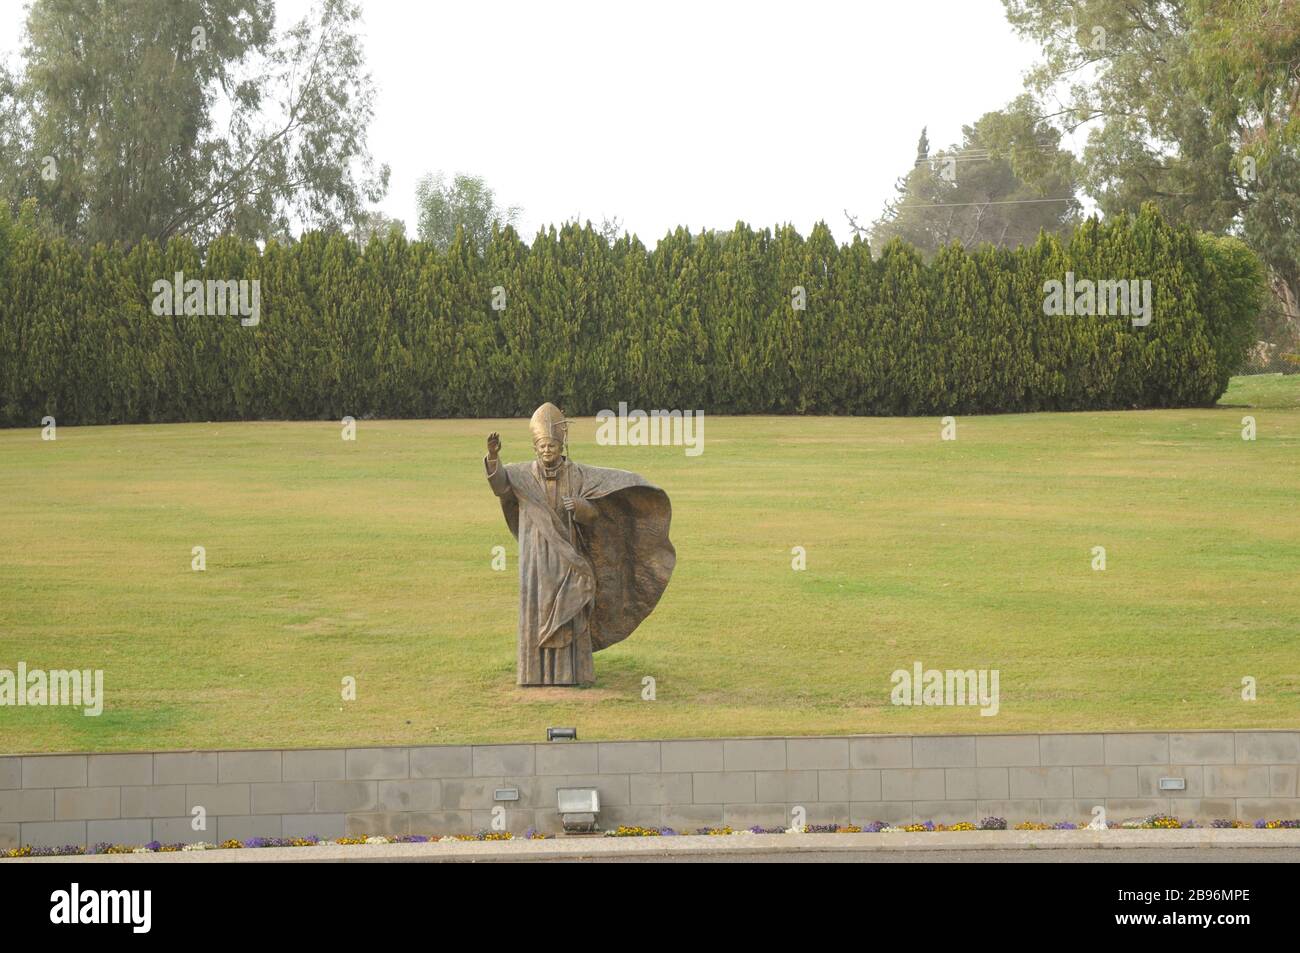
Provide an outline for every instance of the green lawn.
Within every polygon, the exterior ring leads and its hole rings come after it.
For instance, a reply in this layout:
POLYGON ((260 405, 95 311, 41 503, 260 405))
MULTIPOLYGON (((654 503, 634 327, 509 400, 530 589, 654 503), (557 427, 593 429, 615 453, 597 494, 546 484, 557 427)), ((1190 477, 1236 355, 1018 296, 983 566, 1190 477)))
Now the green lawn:
POLYGON ((672 496, 678 568, 659 608, 629 640, 596 656, 598 684, 586 691, 514 687, 515 549, 479 465, 486 433, 501 430, 507 461, 530 456, 525 420, 360 421, 356 443, 342 442, 338 423, 260 423, 60 428, 56 442, 42 442, 38 428, 0 432, 0 668, 103 668, 108 700, 98 719, 66 708, 0 707, 0 752, 543 740, 546 725, 577 725, 581 739, 825 733, 1297 727, 1300 718, 1300 376, 1237 378, 1217 409, 960 417, 956 442, 941 442, 938 418, 706 418, 704 455, 687 458, 680 448, 596 447, 592 419, 576 424, 571 453, 581 462, 637 470, 672 496), (920 660, 926 667, 999 670, 1000 714, 983 718, 975 708, 891 706, 890 673, 920 660), (491 570, 491 548, 502 543, 511 555, 507 572, 491 570), (207 572, 191 572, 191 547, 206 546, 207 572), (1256 416, 1258 440, 1241 440, 1241 416, 1256 416), (1242 676, 1258 679, 1258 701, 1241 700, 1242 676), (642 677, 657 679, 657 701, 641 701, 642 677), (340 699, 343 677, 357 678, 357 701, 340 699), (806 547, 807 571, 791 570, 793 546, 806 547), (1092 571, 1092 547, 1106 547, 1107 570, 1092 571))

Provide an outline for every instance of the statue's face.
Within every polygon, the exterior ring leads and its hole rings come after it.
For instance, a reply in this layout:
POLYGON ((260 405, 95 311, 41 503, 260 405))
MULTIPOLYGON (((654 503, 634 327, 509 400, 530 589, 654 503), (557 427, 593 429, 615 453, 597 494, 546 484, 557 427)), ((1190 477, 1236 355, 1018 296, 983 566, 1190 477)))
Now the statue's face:
POLYGON ((541 461, 548 467, 553 467, 560 458, 562 447, 558 440, 542 437, 535 442, 535 449, 541 461))

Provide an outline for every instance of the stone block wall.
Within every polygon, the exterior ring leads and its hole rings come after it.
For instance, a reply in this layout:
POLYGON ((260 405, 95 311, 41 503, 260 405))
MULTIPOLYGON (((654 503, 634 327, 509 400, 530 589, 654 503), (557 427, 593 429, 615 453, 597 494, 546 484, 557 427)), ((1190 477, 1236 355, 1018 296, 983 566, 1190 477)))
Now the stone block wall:
POLYGON ((1185 732, 931 736, 804 737, 446 746, 0 756, 0 846, 243 840, 255 836, 453 834, 491 828, 494 807, 503 808, 507 830, 557 831, 556 790, 563 787, 595 787, 601 795, 600 825, 667 826, 683 832, 706 826, 789 826, 794 808, 803 807, 808 824, 933 821, 948 824, 999 815, 1013 825, 1022 821, 1089 821, 1095 806, 1103 805, 1111 822, 1159 812, 1196 820, 1300 818, 1300 731, 1197 731, 1185 732), (1161 778, 1184 778, 1183 791, 1160 790, 1161 778), (191 827, 195 806, 206 812, 206 830, 191 827), (518 800, 496 800, 499 789, 515 789, 518 800))

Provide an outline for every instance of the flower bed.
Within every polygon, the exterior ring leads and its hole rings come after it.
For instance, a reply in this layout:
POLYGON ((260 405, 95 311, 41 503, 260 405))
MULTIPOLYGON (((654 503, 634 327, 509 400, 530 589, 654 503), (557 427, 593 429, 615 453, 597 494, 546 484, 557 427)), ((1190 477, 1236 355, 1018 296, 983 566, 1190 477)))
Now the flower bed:
MULTIPOLYGON (((272 847, 304 848, 339 845, 371 845, 413 843, 530 840, 546 839, 550 836, 530 828, 522 834, 484 830, 473 834, 445 835, 356 836, 327 839, 315 837, 258 837, 245 840, 229 839, 221 843, 165 844, 156 841, 140 846, 117 845, 104 842, 89 846, 67 845, 56 847, 25 846, 0 850, 0 858, 185 852, 225 849, 252 849, 272 847)), ((834 824, 784 828, 755 826, 750 828, 704 827, 688 833, 711 836, 768 835, 795 833, 833 834, 840 833, 948 832, 1007 830, 1007 823, 1003 818, 989 817, 979 823, 961 822, 950 825, 925 822, 896 826, 877 821, 863 826, 834 824)), ((1256 829, 1263 830, 1300 829, 1300 819, 1243 821, 1220 819, 1204 825, 1166 815, 1153 815, 1098 829, 1256 829)), ((668 827, 621 826, 604 834, 609 837, 680 836, 680 832, 668 827)), ((1014 830, 1035 831, 1088 829, 1067 821, 1053 823, 1025 822, 1015 825, 1014 830)))

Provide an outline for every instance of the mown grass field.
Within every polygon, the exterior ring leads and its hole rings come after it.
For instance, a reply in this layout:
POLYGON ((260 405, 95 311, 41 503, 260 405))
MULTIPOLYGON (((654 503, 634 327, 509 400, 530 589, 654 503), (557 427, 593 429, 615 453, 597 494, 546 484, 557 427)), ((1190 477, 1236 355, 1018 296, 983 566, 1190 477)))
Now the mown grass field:
POLYGON ((480 469, 485 434, 501 431, 506 461, 529 457, 525 420, 359 421, 356 442, 344 442, 334 421, 61 428, 51 443, 36 428, 0 432, 0 668, 103 668, 107 703, 97 719, 69 709, 0 707, 0 752, 477 742, 543 739, 546 725, 577 725, 581 739, 874 732, 947 732, 1300 726, 1300 707, 1300 377, 1237 378, 1216 409, 960 417, 956 442, 940 441, 940 421, 928 418, 705 418, 705 453, 689 459, 680 448, 595 446, 593 420, 575 425, 571 454, 579 461, 636 470, 669 491, 679 566, 659 608, 629 640, 596 656, 598 685, 586 690, 522 690, 513 685, 517 586, 514 546, 480 469), (971 708, 891 706, 891 673, 919 661, 929 668, 998 669, 1002 699, 996 718, 971 708), (492 571, 493 546, 508 547, 509 569, 492 571), (191 571, 191 548, 206 547, 207 572, 191 571), (1241 700, 1242 677, 1258 679, 1258 701, 1241 700), (1259 439, 1243 441, 1241 417, 1255 416, 1259 439), (656 678, 657 701, 641 700, 643 676, 656 678), (793 546, 806 548, 807 570, 791 570, 793 546), (341 699, 343 677, 357 678, 357 700, 341 699), (1106 571, 1092 570, 1092 547, 1106 547, 1106 571))

